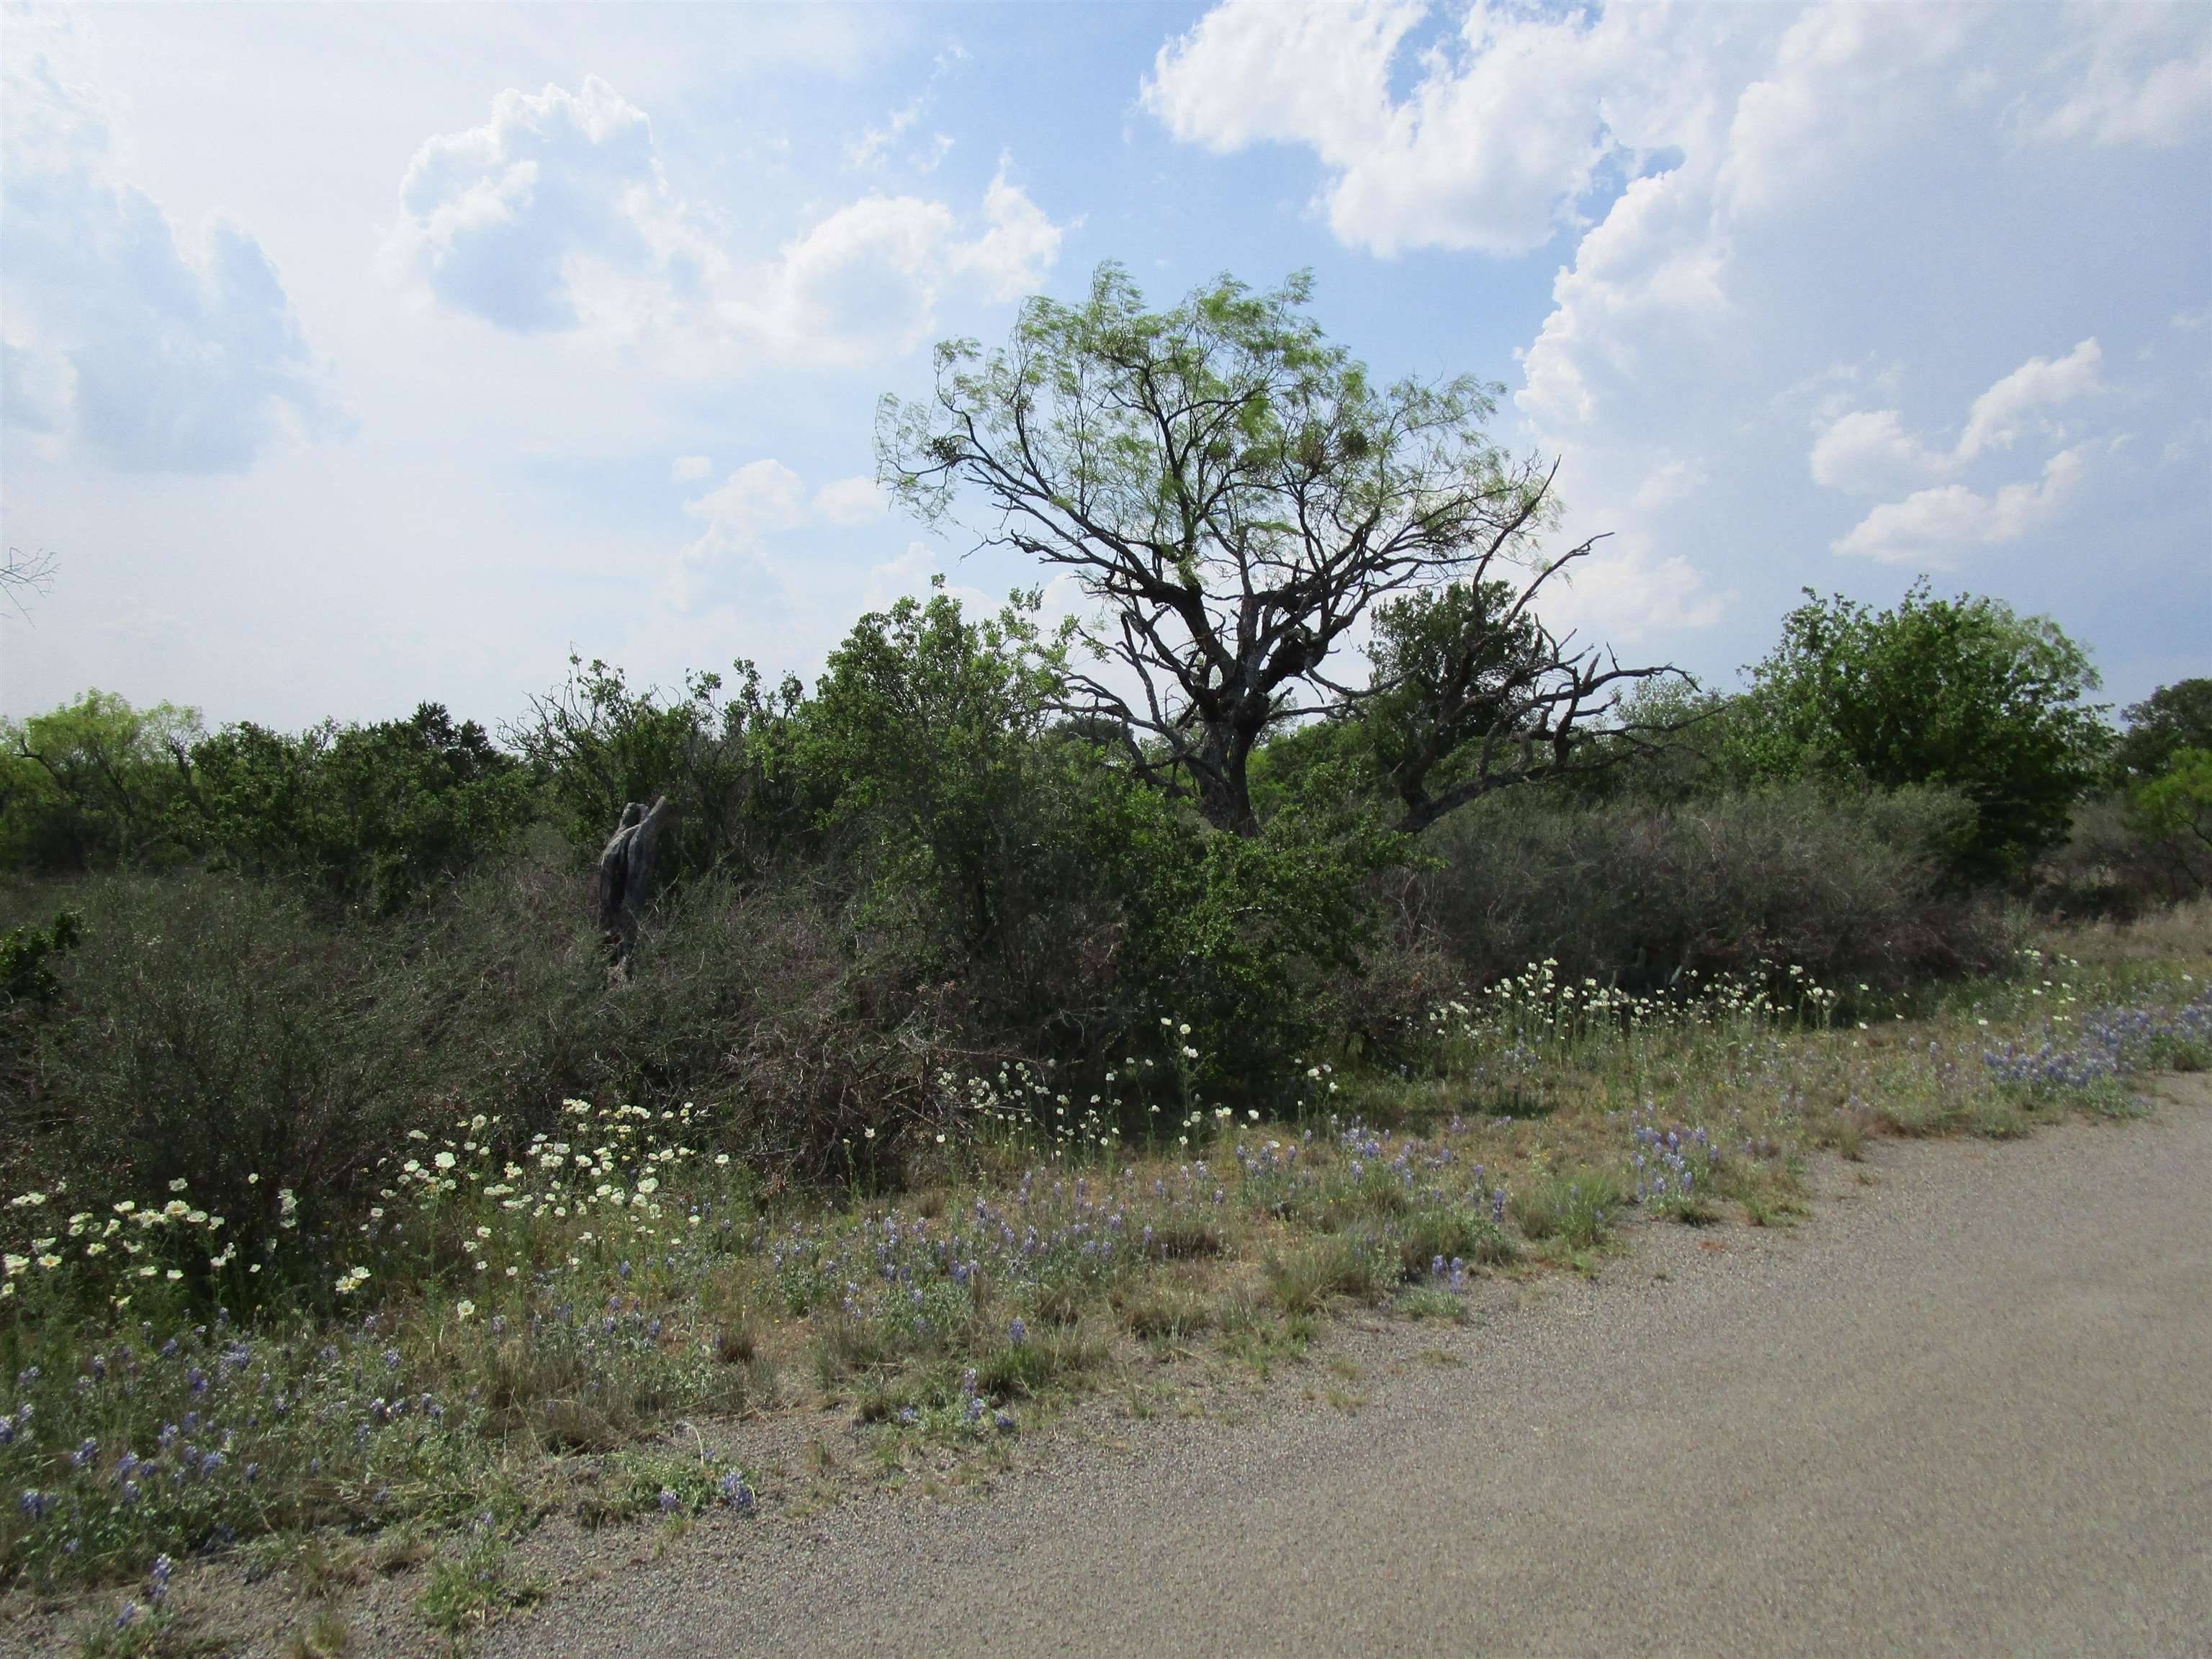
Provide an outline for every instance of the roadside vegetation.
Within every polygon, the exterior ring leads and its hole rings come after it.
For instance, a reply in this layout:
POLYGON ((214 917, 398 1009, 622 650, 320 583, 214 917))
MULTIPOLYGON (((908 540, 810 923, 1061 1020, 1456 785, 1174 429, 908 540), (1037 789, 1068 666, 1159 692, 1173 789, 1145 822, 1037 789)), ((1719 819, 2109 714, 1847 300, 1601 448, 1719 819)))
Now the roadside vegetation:
MULTIPOLYGON (((1345 1303, 1452 1321, 1483 1277, 1593 1270, 1638 1223, 1787 1224, 1804 1206, 1807 1159, 1887 1134, 2018 1134, 2065 1112, 2130 1115, 2139 1073, 2212 1064, 2212 682, 2183 681, 2108 722, 2087 656, 2051 623, 1916 585, 1887 611, 1809 595, 1735 694, 1571 650, 1539 622, 1550 479, 1480 438, 1492 391, 1470 382, 1377 390, 1304 319, 1303 289, 1257 296, 1227 283, 1155 314, 1109 270, 1085 307, 1034 304, 1006 353, 947 347, 935 402, 884 410, 884 479, 927 518, 979 497, 989 525, 1082 579, 1121 654, 1041 628, 1034 593, 979 619, 940 592, 862 617, 812 688, 741 665, 661 694, 592 662, 495 733, 425 703, 410 719, 286 734, 97 694, 0 731, 0 1582, 27 1593, 105 1595, 94 1650, 148 1651, 178 1627, 169 1579, 187 1558, 240 1551, 297 1570, 356 1547, 432 1566, 421 1613, 457 1643, 537 1594, 510 1545, 550 1513, 593 1524, 756 1510, 767 1474, 713 1452, 698 1422, 826 1404, 855 1422, 887 1480, 989 1462, 1073 1399, 1144 1374, 1282 1364, 1345 1303), (595 856, 627 803, 668 795, 678 810, 632 971, 616 981, 586 910, 595 856), (1091 442, 1139 383, 1192 443, 1091 442), (1005 443, 1056 398, 1050 453, 1025 472, 1005 443), (1328 654, 1350 616, 1373 628, 1364 678, 1328 654)), ((315 1625, 298 1650, 337 1651, 343 1630, 315 1625)))

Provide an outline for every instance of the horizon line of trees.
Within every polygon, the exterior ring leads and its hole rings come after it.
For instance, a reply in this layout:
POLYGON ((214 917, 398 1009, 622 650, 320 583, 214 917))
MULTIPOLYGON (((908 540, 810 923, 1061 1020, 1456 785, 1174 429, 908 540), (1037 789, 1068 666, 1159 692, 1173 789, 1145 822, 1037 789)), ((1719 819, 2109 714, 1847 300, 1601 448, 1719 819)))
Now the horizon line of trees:
MULTIPOLYGON (((1016 750, 1058 748, 1203 817, 1164 756, 1127 761, 1117 737, 1059 708, 1066 664, 1034 624, 1034 599, 974 620, 942 593, 862 617, 811 693, 792 675, 772 690, 744 662, 731 678, 695 672, 675 696, 633 689, 617 667, 575 660, 568 680, 498 734, 426 702, 404 720, 319 724, 292 735, 247 720, 207 731, 194 710, 164 702, 143 709, 97 690, 46 714, 0 722, 0 866, 40 876, 209 861, 244 872, 302 875, 344 907, 389 915, 501 848, 532 821, 555 824, 580 852, 596 851, 627 801, 669 793, 681 811, 668 868, 678 880, 813 850, 863 819, 901 816, 972 896, 989 887, 981 821, 994 798, 1022 786, 1016 750)), ((2212 847, 2212 678, 2183 680, 2127 708, 2118 730, 2085 698, 2098 683, 2085 654, 2048 618, 2022 618, 1993 599, 1934 599, 1922 579, 1890 610, 1808 594, 1742 691, 1717 694, 1681 677, 1640 687, 1614 727, 1577 738, 1562 763, 1529 777, 1577 801, 1634 794, 1666 801, 1805 781, 1844 788, 1949 787, 1972 806, 1952 852, 1960 880, 2018 884, 2037 860, 2063 846, 2075 809, 2100 791, 2117 799, 2143 836, 2212 847)), ((1361 818, 1370 838, 1414 842, 1402 811, 1408 725, 1401 708, 1382 697, 1265 738, 1252 750, 1250 810, 1262 840, 1278 816, 1329 809, 1361 818)), ((1394 639, 1386 627, 1378 655, 1419 649, 1423 617, 1394 639)))

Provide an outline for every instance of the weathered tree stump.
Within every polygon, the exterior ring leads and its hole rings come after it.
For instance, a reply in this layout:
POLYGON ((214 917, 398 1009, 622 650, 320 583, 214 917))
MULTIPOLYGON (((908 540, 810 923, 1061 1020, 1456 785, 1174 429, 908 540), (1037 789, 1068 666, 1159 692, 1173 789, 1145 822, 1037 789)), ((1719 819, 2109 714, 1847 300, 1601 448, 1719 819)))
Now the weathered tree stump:
POLYGON ((635 801, 625 805, 617 829, 599 856, 596 918, 611 958, 609 979, 617 982, 627 980, 637 943, 640 915, 649 892, 660 831, 676 809, 664 795, 649 808, 635 801))

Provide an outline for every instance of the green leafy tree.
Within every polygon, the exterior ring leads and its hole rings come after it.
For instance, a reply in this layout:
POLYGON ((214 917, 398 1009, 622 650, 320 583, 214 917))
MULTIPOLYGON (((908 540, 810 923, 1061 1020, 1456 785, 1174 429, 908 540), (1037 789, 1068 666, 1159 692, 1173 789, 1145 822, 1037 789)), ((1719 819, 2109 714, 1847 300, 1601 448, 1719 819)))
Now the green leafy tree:
MULTIPOLYGON (((1069 674, 1066 711, 1116 732, 1125 759, 1139 774, 1191 794, 1209 823, 1243 836, 1257 836, 1249 763, 1265 738, 1382 690, 1438 690, 1448 698, 1407 750, 1404 778, 1423 784, 1436 770, 1430 738, 1472 739, 1479 707, 1519 714, 1549 746, 1569 741, 1577 720, 1603 714, 1602 685, 1620 674, 1521 624, 1544 580, 1589 547, 1536 562, 1535 538, 1556 519, 1551 469, 1507 456, 1484 432, 1501 389, 1467 377, 1380 386, 1309 317, 1310 276, 1262 294, 1224 276, 1165 312, 1151 312, 1123 269, 1103 264, 1079 305, 1033 297, 1002 349, 958 339, 938 348, 933 398, 878 406, 878 477, 925 522, 942 521, 963 498, 979 502, 978 537, 1073 572, 1101 614, 1081 635, 1097 671, 1069 674), (1571 688, 1531 704, 1453 672, 1352 690, 1330 677, 1329 656, 1382 600, 1456 580, 1480 605, 1443 600, 1420 620, 1483 623, 1475 639, 1451 642, 1484 678, 1510 661, 1529 683, 1571 688), (1495 583, 1519 568, 1509 599, 1492 601, 1495 583)), ((1510 744, 1437 794, 1417 787, 1408 810, 1424 822, 1467 799, 1470 777, 1496 779, 1510 744)))
POLYGON ((552 694, 533 699, 529 717, 506 731, 506 738, 543 772, 554 817, 578 848, 596 854, 614 831, 625 805, 666 795, 677 808, 673 834, 663 839, 663 865, 678 878, 706 873, 730 861, 750 869, 799 836, 814 810, 788 760, 804 690, 794 676, 769 690, 751 663, 738 661, 733 685, 711 672, 688 674, 678 696, 633 689, 618 666, 571 659, 568 681, 552 694))
POLYGON ((2172 751, 2160 774, 2134 786, 2130 797, 2130 814, 2142 834, 2172 844, 2193 867, 2203 868, 2208 854, 2212 855, 2212 750, 2186 747, 2172 751))
POLYGON ((799 751, 830 824, 862 832, 883 866, 876 882, 878 893, 930 893, 969 954, 985 950, 999 932, 1007 894, 1037 843, 1030 796, 1042 786, 1041 744, 1064 670, 1064 641, 1042 635, 1036 623, 1038 594, 1019 595, 996 617, 970 623, 951 597, 939 591, 925 602, 911 596, 861 618, 828 662, 804 721, 799 751))
POLYGON ((253 871, 305 871, 339 900, 389 915, 505 843, 538 810, 532 775, 474 721, 455 722, 442 705, 424 703, 409 720, 349 726, 328 721, 294 738, 250 723, 230 726, 194 745, 189 755, 187 813, 191 841, 219 860, 253 871))
POLYGON ((184 799, 191 745, 203 735, 198 711, 164 703, 137 710, 121 696, 94 690, 58 709, 18 722, 0 722, 0 856, 20 866, 52 872, 126 866, 177 854, 184 842, 178 810, 184 799))
POLYGON ((2124 710, 2129 726, 2115 744, 2112 758, 2114 781, 2121 785, 2151 779, 2163 774, 2181 750, 2212 750, 2212 678, 2194 678, 2156 689, 2150 697, 2124 710))
POLYGON ((2071 805, 2096 775, 2109 739, 2096 708, 2083 700, 2100 683, 2087 655, 2048 618, 2019 617, 2002 602, 1984 597, 1932 598, 1923 578, 1893 609, 1879 611, 1838 595, 1824 602, 1813 593, 1785 617, 1780 645, 1751 671, 1753 685, 1730 731, 1731 765, 1749 779, 1820 777, 1888 789, 1923 784, 1950 785, 1973 803, 1975 823, 1958 854, 1960 872, 1978 878, 2016 876, 2037 854, 2064 838, 2071 805))

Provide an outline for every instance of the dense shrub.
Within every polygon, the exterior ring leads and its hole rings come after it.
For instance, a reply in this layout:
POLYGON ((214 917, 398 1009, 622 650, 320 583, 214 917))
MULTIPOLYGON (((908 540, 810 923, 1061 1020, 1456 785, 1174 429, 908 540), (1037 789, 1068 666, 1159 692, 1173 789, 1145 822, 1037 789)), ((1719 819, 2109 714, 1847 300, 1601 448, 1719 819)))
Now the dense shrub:
POLYGON ((191 746, 174 817, 179 842, 234 869, 306 875, 333 899, 386 915, 396 911, 504 845, 537 811, 533 777, 473 721, 455 722, 442 706, 425 702, 406 720, 347 726, 327 721, 295 738, 247 723, 229 726, 191 746))
POLYGON ((689 674, 678 696, 632 689, 619 667, 572 658, 564 685, 534 701, 527 716, 504 735, 545 776, 547 813, 580 854, 596 854, 613 832, 626 803, 669 797, 678 820, 662 842, 661 870, 674 883, 725 866, 754 872, 804 842, 820 805, 807 799, 790 753, 803 690, 793 677, 770 691, 750 662, 736 663, 734 686, 711 672, 689 674))
POLYGON ((422 703, 410 719, 357 726, 329 720, 294 737, 246 722, 205 734, 196 712, 164 704, 139 711, 118 696, 91 691, 73 704, 21 723, 0 723, 0 860, 40 873, 167 866, 192 860, 253 873, 305 874, 337 902, 390 914, 502 845, 536 811, 533 778, 473 722, 455 722, 441 705, 422 703))
POLYGON ((2149 697, 2124 710, 2128 728, 2115 744, 2112 757, 2112 781, 2122 787, 2154 779, 2166 772, 2182 750, 2212 750, 2212 678, 2194 678, 2157 688, 2149 697))
POLYGON ((329 924, 299 895, 267 882, 210 874, 100 876, 79 884, 82 941, 59 968, 59 1006, 24 1030, 21 1063, 0 1073, 6 1177, 40 1187, 66 1175, 81 1192, 149 1191, 182 1176, 200 1204, 240 1220, 273 1212, 274 1188, 252 1177, 281 1170, 304 1205, 303 1239, 361 1206, 380 1160, 400 1153, 408 1128, 475 1113, 498 1119, 502 1143, 552 1126, 564 1097, 627 1101, 657 1113, 695 1098, 716 1104, 725 1147, 767 1168, 824 1169, 872 1129, 887 1153, 899 1125, 922 1121, 938 1049, 929 1005, 897 980, 879 977, 834 910, 797 885, 739 891, 726 882, 701 881, 669 900, 629 984, 611 987, 580 903, 583 881, 564 848, 542 842, 524 855, 465 879, 442 912, 410 923, 329 924))
POLYGON ((167 704, 137 710, 119 696, 94 690, 60 708, 20 722, 0 720, 0 862, 38 872, 70 872, 157 860, 178 849, 189 750, 204 736, 197 712, 167 704))
POLYGON ((1738 776, 1759 782, 1814 777, 1849 787, 1892 790, 1920 784, 1950 787, 1972 804, 1973 816, 1953 856, 1958 872, 1971 879, 2011 878, 2064 835, 2071 807, 2102 767, 2111 736, 2083 697, 2100 683, 2084 653, 2047 618, 2018 617, 2001 602, 1985 598, 1932 599, 1923 579, 1892 610, 1879 611, 1840 598, 1808 600, 1784 617, 1782 643, 1752 671, 1753 685, 1731 721, 1730 760, 1738 776))
POLYGON ((1762 963, 1799 966, 1827 985, 1894 989, 1912 980, 1990 964, 2003 955, 2004 934, 1988 906, 1944 890, 1942 855, 1967 808, 1942 791, 1839 794, 1804 785, 1673 805, 1630 799, 1586 809, 1534 795, 1481 803, 1444 826, 1429 845, 1443 864, 1419 879, 1419 917, 1469 978, 1483 983, 1549 957, 1571 981, 1587 976, 1640 990, 1668 984, 1680 971, 1759 976, 1762 963))
POLYGON ((2203 750, 2176 750, 2179 763, 2163 775, 2136 784, 2131 790, 2101 792, 2075 808, 2068 840, 2039 863, 2035 871, 2035 902, 2045 912, 2078 917, 2133 918, 2160 905, 2179 902, 2212 891, 2212 762, 2203 750))

